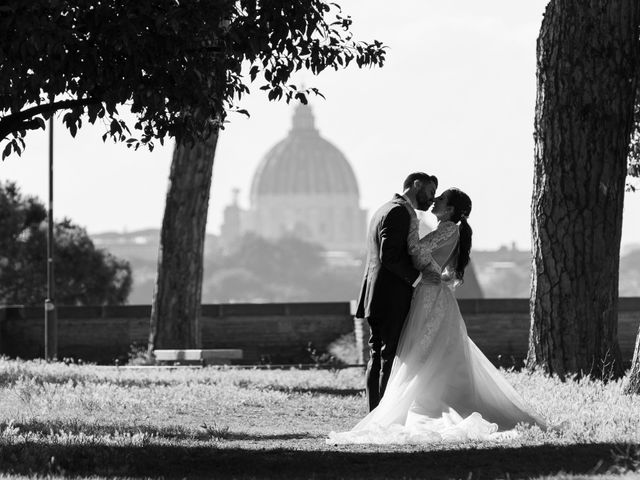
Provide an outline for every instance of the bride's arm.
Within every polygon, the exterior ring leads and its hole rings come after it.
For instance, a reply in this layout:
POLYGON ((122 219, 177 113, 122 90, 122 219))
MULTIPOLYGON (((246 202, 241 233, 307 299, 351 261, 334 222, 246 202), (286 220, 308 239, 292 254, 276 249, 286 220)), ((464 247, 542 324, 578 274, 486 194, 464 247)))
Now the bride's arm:
POLYGON ((436 229, 419 240, 419 223, 417 219, 412 218, 407 241, 410 254, 414 264, 421 272, 429 277, 427 284, 433 281, 440 282, 440 267, 434 260, 432 253, 452 240, 457 233, 457 226, 452 222, 441 222, 436 229), (433 272, 433 278, 431 278, 430 272, 433 272))
POLYGON ((410 216, 410 222, 408 231, 407 242, 408 251, 411 256, 417 255, 419 251, 419 220, 416 214, 410 216))
POLYGON ((457 232, 457 228, 456 224, 450 221, 440 222, 437 228, 419 240, 416 248, 417 248, 421 251, 430 253, 446 244, 457 232))

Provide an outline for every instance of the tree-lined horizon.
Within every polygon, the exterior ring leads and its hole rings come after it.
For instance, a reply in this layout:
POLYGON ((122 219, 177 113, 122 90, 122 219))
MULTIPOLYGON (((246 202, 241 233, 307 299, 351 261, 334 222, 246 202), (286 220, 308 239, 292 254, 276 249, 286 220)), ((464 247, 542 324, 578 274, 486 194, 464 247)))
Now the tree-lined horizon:
MULTIPOLYGON (((45 206, 39 198, 23 195, 15 182, 0 182, 0 304, 15 305, 42 306, 47 295, 47 215, 45 206)), ((59 305, 125 305, 133 283, 130 263, 96 247, 85 229, 66 218, 54 223, 54 244, 56 252, 54 263, 56 272, 55 285, 59 305)))

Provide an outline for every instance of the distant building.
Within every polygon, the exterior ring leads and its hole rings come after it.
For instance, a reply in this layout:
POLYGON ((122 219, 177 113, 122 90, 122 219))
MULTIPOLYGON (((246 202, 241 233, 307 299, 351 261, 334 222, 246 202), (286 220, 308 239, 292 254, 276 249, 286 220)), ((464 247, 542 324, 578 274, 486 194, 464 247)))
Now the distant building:
POLYGON ((234 202, 225 209, 221 233, 222 246, 231 247, 240 235, 247 232, 254 232, 266 238, 273 239, 290 234, 320 245, 329 252, 346 252, 358 256, 364 249, 367 224, 367 212, 360 208, 359 190, 355 174, 344 154, 330 142, 322 137, 316 127, 310 106, 298 105, 295 110, 291 129, 286 137, 269 150, 260 163, 253 177, 250 194, 250 205, 248 210, 242 210, 238 203, 238 190, 234 192, 234 202))
POLYGON ((501 246, 498 250, 486 251, 474 251, 472 256, 478 277, 487 298, 529 298, 531 279, 531 252, 527 250, 519 250, 513 242, 510 246, 501 246))
MULTIPOLYGON (((276 239, 284 235, 293 235, 320 245, 325 249, 327 259, 333 267, 354 267, 355 262, 359 264, 365 252, 367 224, 367 212, 360 208, 359 188, 355 174, 344 154, 330 142, 322 137, 316 127, 310 106, 298 105, 294 111, 292 127, 287 136, 268 151, 260 163, 254 175, 251 186, 249 208, 243 211, 238 202, 239 191, 235 189, 232 203, 225 208, 220 240, 223 248, 231 248, 244 233, 253 232, 269 239, 276 239)), ((456 290, 457 298, 483 298, 483 293, 471 264, 466 272, 464 285, 456 290)))

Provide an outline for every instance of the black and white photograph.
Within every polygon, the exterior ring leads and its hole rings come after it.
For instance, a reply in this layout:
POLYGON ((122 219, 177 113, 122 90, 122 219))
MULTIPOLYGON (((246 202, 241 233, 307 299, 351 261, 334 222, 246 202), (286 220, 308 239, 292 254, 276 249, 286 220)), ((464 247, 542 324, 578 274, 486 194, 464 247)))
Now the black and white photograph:
POLYGON ((332 479, 571 480, 640 479, 640 2, 636 0, 405 0, 0 0, 0 479, 332 479))

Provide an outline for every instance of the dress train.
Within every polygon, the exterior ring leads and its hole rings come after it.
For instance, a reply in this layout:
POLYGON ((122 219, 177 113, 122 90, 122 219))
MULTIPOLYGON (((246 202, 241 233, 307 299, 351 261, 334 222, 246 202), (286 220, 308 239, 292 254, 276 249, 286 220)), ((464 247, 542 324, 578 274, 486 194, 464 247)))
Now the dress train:
POLYGON ((329 433, 328 444, 407 444, 475 440, 503 440, 517 437, 515 426, 522 422, 546 427, 545 421, 528 409, 522 398, 483 354, 469 337, 452 290, 447 284, 434 285, 423 283, 416 288, 411 308, 403 330, 387 387, 380 404, 350 431, 329 433))

